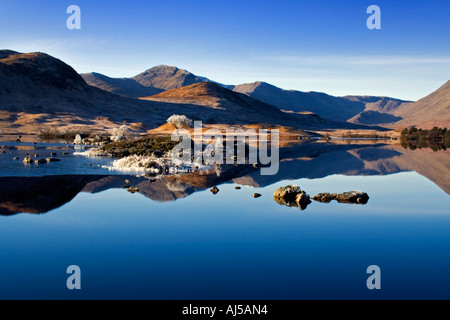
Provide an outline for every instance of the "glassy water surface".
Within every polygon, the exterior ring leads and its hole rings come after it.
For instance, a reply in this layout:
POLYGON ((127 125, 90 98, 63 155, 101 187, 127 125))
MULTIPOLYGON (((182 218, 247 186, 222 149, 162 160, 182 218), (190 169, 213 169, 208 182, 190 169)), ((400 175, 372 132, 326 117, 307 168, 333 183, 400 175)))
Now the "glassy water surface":
POLYGON ((229 168, 185 175, 149 178, 126 175, 105 168, 113 159, 88 158, 56 150, 62 161, 36 168, 23 165, 22 158, 28 153, 48 153, 61 146, 44 146, 39 150, 19 150, 11 145, 0 157, 0 252, 2 259, 0 266, 0 298, 129 299, 367 299, 450 298, 450 178, 450 155, 449 151, 407 150, 397 146, 375 145, 325 145, 307 144, 283 150, 280 170, 277 176, 262 176, 253 168, 229 168), (371 197, 367 205, 312 202, 305 211, 280 205, 273 200, 273 192, 279 187, 295 183, 312 196, 322 192, 366 191, 371 197), (73 292, 66 288, 66 267, 77 264, 82 269, 82 291, 73 292), (371 265, 380 265, 382 290, 371 291, 366 288, 367 267, 371 265), (139 188, 139 193, 131 194, 122 188, 126 178, 139 188), (214 196, 208 189, 217 185, 221 192, 214 196), (251 195, 256 192, 263 196, 256 200, 251 195), (19 162, 11 159, 20 156, 19 162))

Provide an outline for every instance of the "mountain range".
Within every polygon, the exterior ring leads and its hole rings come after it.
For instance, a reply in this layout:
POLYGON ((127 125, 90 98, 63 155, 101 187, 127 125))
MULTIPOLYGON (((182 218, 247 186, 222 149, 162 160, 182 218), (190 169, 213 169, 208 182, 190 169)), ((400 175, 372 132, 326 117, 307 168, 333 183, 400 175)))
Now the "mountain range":
MULTIPOLYGON (((85 126, 98 130, 111 129, 124 122, 143 131, 159 127, 173 114, 184 114, 192 119, 221 124, 248 124, 261 123, 315 130, 343 128, 354 129, 367 129, 362 126, 323 119, 313 114, 286 113, 276 107, 242 94, 230 90, 214 82, 204 82, 208 79, 191 75, 185 71, 174 68, 161 66, 149 70, 133 79, 152 93, 166 91, 148 98, 138 99, 113 93, 88 84, 74 69, 60 60, 43 53, 20 53, 4 49, 0 53, 0 130, 5 134, 35 134, 47 126, 70 129, 74 127, 85 126)), ((132 82, 123 79, 115 82, 115 90, 127 91, 127 87, 120 84, 132 82)))
MULTIPOLYGON (((284 111, 301 112, 312 112, 323 118, 338 121, 366 125, 384 126, 393 128, 411 126, 418 126, 426 128, 436 126, 450 127, 450 81, 430 95, 416 102, 409 101, 388 97, 366 96, 348 96, 338 97, 320 92, 305 92, 293 90, 285 90, 265 82, 258 81, 251 83, 236 85, 220 85, 235 92, 240 93, 274 106, 284 111)), ((110 92, 130 97, 144 97, 158 94, 164 91, 183 87, 189 85, 204 82, 211 82, 211 80, 171 66, 156 66, 132 78, 116 79, 97 74, 81 74, 87 83, 110 92), (136 85, 130 88, 130 82, 136 85)))
POLYGON ((285 90, 264 82, 236 85, 224 85, 175 67, 160 65, 131 78, 111 78, 97 73, 79 74, 63 61, 43 53, 20 53, 9 50, 0 50, 0 130, 4 133, 14 133, 37 132, 45 126, 67 127, 86 126, 99 130, 112 128, 123 122, 127 122, 135 128, 144 131, 159 127, 173 114, 183 114, 194 120, 201 120, 206 123, 225 124, 269 124, 310 130, 345 129, 381 129, 377 126, 395 128, 408 126, 431 127, 437 125, 445 127, 450 125, 450 81, 433 93, 417 102, 405 101, 388 97, 354 96, 337 97, 319 92, 304 92, 292 90, 285 90))

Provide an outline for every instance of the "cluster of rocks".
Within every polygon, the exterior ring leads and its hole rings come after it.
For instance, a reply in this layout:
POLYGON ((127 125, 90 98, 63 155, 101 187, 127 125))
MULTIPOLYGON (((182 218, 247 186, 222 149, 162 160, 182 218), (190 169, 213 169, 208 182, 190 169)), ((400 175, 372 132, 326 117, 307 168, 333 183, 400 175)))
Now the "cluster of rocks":
MULTIPOLYGON (((214 187, 210 189, 211 193, 213 193, 215 195, 219 193, 221 191, 216 187, 218 186, 214 186, 214 187)), ((253 195, 252 193, 252 197, 256 199, 260 198, 261 196, 262 198, 262 195, 258 193, 254 193, 253 195)), ((241 190, 241 187, 236 185, 235 190, 241 190)))
MULTIPOLYGON (((301 190, 299 186, 293 185, 287 185, 289 186, 278 188, 274 193, 274 198, 276 202, 282 205, 293 207, 298 207, 302 210, 305 210, 309 204, 311 204, 311 198, 306 192, 301 190)), ((335 193, 321 193, 312 198, 312 200, 319 202, 325 203, 329 203, 334 200, 340 203, 357 204, 364 205, 368 203, 369 197, 366 192, 358 191, 350 191, 339 194, 335 193)))
MULTIPOLYGON (((29 156, 25 157, 23 161, 24 164, 34 164, 32 163, 39 164, 44 164, 54 162, 60 162, 61 160, 62 159, 54 158, 53 157, 54 154, 52 152, 52 156, 48 158, 42 158, 34 160, 29 156)), ((14 160, 18 160, 18 157, 15 157, 14 160)), ((39 155, 35 155, 36 159, 38 156, 39 155)))

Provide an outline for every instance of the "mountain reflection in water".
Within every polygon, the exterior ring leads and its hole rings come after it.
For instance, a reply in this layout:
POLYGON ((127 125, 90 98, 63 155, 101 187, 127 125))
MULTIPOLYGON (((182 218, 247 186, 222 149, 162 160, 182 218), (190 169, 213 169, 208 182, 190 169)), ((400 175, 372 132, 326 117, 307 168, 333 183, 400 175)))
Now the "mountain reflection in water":
MULTIPOLYGON (((1 172, 4 177, 0 178, 0 215, 7 216, 20 213, 43 214, 60 207, 74 199, 80 192, 97 193, 113 188, 123 188, 126 180, 130 180, 142 195, 155 201, 165 202, 187 197, 193 193, 226 183, 231 183, 258 188, 268 186, 284 180, 292 180, 304 178, 316 179, 338 174, 352 176, 386 175, 408 171, 414 171, 432 181, 448 194, 450 194, 450 151, 435 151, 429 149, 409 150, 398 146, 381 144, 375 145, 305 143, 280 150, 280 169, 277 175, 269 176, 260 176, 260 170, 251 166, 225 166, 218 169, 181 175, 165 176, 155 179, 132 176, 110 175, 60 175, 40 177, 8 177, 8 172, 1 172)), ((330 192, 324 185, 324 192, 330 192)))

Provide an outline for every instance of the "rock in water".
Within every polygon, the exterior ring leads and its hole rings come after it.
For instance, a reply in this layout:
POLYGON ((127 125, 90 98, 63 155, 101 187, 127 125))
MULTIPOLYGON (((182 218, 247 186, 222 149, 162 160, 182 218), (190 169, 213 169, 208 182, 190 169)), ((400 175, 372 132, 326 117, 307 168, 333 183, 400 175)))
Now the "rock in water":
POLYGON ((301 193, 301 190, 299 186, 295 185, 289 185, 289 186, 278 188, 274 193, 274 197, 277 198, 281 199, 287 202, 295 202, 297 195, 301 193))
POLYGON ((311 204, 310 196, 306 194, 306 193, 302 191, 301 193, 297 195, 296 200, 296 202, 298 206, 302 211, 306 209, 309 204, 311 204))
POLYGON ((258 198, 262 197, 262 195, 258 193, 255 193, 252 195, 255 199, 258 198))
POLYGON ((38 164, 43 164, 47 163, 47 160, 45 159, 38 159, 40 160, 36 160, 35 163, 38 164))
POLYGON ((32 158, 28 156, 22 161, 26 164, 31 164, 35 162, 33 161, 35 160, 31 159, 32 158))
POLYGON ((62 160, 55 158, 47 158, 46 161, 47 163, 54 162, 59 162, 62 160))
POLYGON ((326 203, 330 203, 331 201, 336 199, 337 194, 323 193, 321 193, 317 195, 312 199, 318 202, 326 203))
POLYGON ((219 193, 220 190, 215 186, 216 187, 214 187, 210 190, 215 196, 218 192, 219 193))
POLYGON ((367 204, 369 197, 367 193, 359 191, 350 191, 343 193, 339 194, 333 193, 334 194, 326 193, 321 193, 317 195, 313 198, 313 200, 324 203, 329 203, 333 200, 335 200, 340 203, 357 204, 367 204))
POLYGON ((351 191, 340 194, 337 195, 336 200, 340 203, 361 204, 367 204, 369 197, 367 193, 359 191, 351 191))
POLYGON ((289 185, 289 186, 278 188, 274 193, 274 200, 281 205, 292 207, 298 207, 302 210, 305 210, 310 203, 311 203, 310 196, 300 189, 300 187, 295 185, 289 185))

